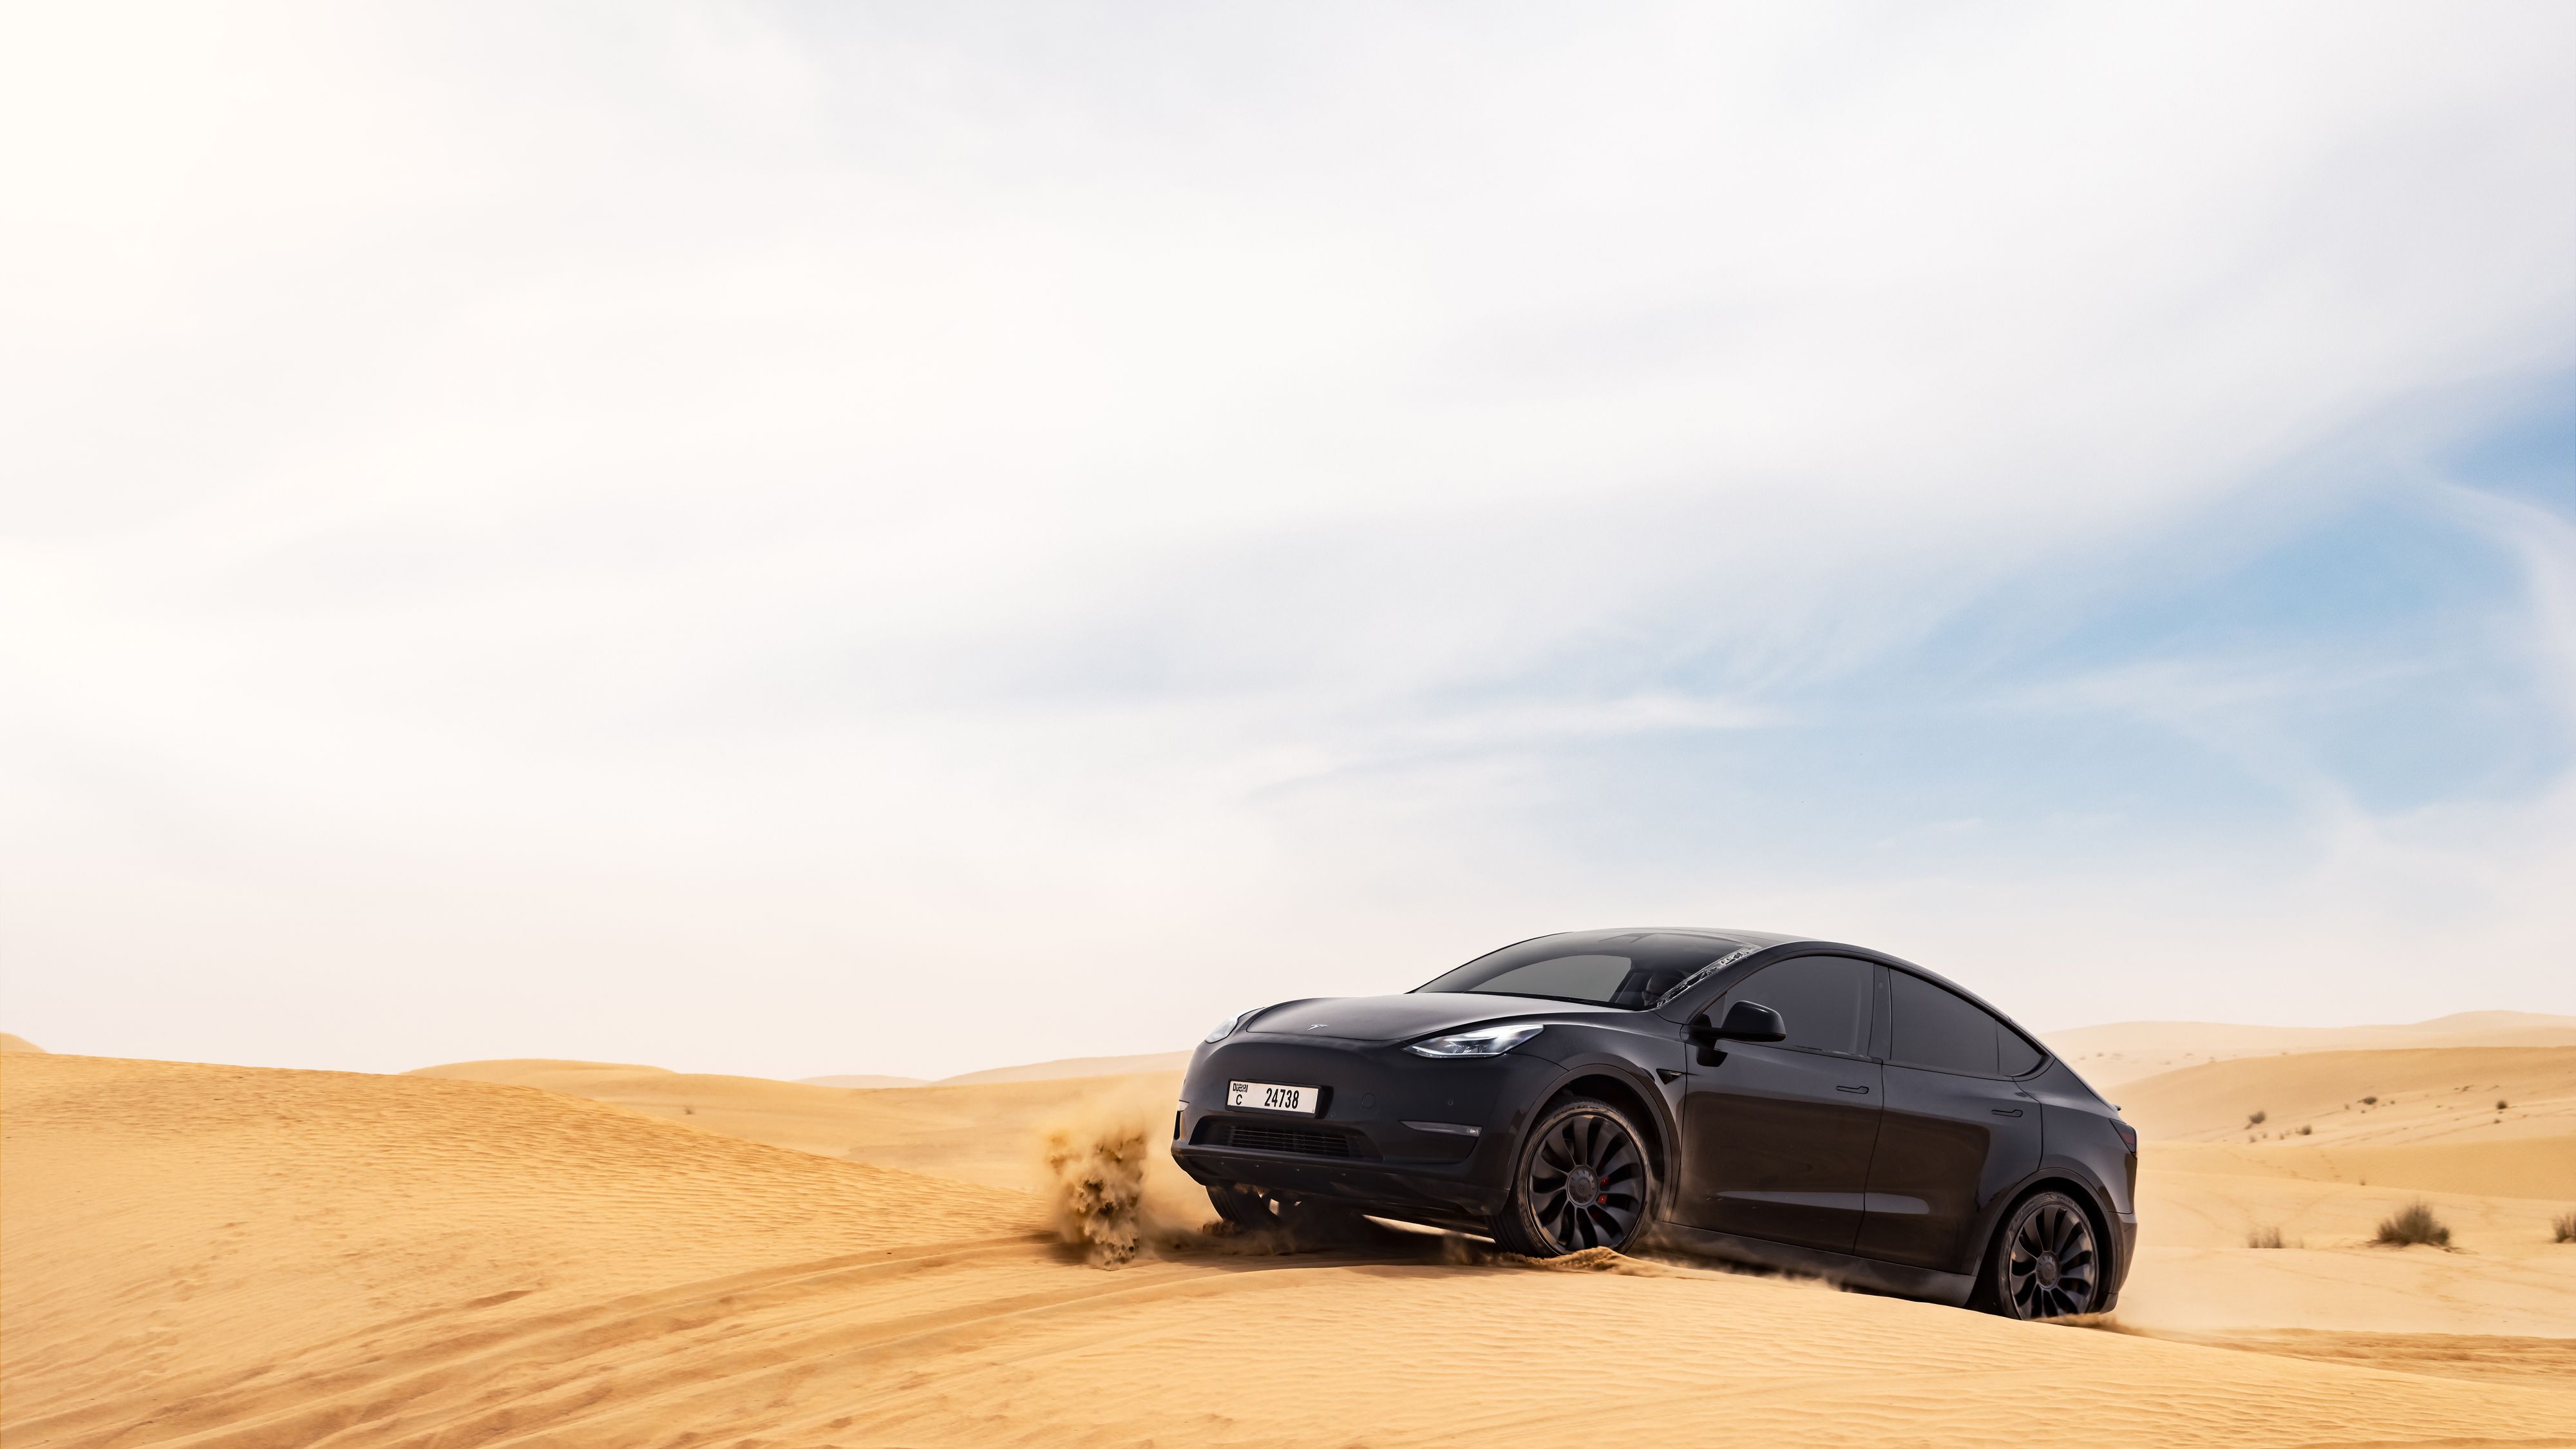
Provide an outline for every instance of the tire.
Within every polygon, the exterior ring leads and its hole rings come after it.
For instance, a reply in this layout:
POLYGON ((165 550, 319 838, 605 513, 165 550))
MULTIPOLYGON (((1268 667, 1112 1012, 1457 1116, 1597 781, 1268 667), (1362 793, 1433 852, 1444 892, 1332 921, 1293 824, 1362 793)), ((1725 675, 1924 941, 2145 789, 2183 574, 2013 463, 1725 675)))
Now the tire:
POLYGON ((1240 1230, 1265 1230, 1277 1227, 1269 1199, 1251 1189, 1236 1184, 1210 1185, 1207 1190, 1212 1206, 1223 1221, 1240 1230))
POLYGON ((2051 1190, 2035 1193, 2006 1213, 1987 1252, 1977 1291, 1978 1306, 2011 1319, 2030 1320, 2067 1317, 2095 1311, 2105 1297, 2103 1279, 2106 1264, 2098 1232, 2084 1207, 2066 1194, 2051 1190))
POLYGON ((1636 1241, 1648 1222, 1656 1188, 1643 1130, 1620 1109, 1600 1100, 1573 1097, 1547 1110, 1531 1130, 1515 1161, 1507 1204, 1493 1225, 1495 1241, 1507 1251, 1545 1259, 1600 1246, 1620 1251, 1636 1241))

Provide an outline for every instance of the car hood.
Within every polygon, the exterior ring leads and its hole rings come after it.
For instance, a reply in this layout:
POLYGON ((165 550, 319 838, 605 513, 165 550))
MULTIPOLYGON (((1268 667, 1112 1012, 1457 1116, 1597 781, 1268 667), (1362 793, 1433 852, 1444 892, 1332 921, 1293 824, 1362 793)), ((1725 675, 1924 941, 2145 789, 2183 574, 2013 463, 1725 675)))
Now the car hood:
POLYGON ((1274 1035, 1364 1041, 1395 1041, 1510 1018, 1540 1018, 1595 1014, 1631 1015, 1621 1008, 1530 997, 1445 992, 1301 1000, 1264 1010, 1245 1024, 1243 1030, 1274 1035))

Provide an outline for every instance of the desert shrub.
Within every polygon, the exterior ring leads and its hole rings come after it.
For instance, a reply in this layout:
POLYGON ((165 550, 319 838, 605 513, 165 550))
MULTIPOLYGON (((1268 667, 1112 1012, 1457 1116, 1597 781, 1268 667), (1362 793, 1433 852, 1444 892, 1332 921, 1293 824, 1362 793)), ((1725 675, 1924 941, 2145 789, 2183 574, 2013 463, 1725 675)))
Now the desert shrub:
POLYGON ((2312 1134, 2312 1125, 2303 1124, 2298 1130, 2298 1135, 2304 1136, 2312 1134))
POLYGON ((2278 1226, 2257 1226, 2248 1233, 2248 1247, 2254 1249, 2278 1250, 2284 1247, 2282 1232, 2278 1226))
POLYGON ((2505 1099, 2498 1099, 2495 1105, 2495 1110, 2500 1112, 2507 1109, 2509 1104, 2505 1099))
POLYGON ((2553 1220, 2553 1241, 2557 1243, 2576 1243, 2576 1211, 2570 1211, 2559 1216, 2553 1220))
POLYGON ((2375 1239, 2378 1243, 2400 1246, 2416 1245, 2449 1246, 2451 1234, 2447 1226, 2438 1221, 2425 1201, 2417 1200, 2379 1223, 2375 1239))
POLYGON ((2375 1105, 2379 1100, 2374 1094, 2361 1099, 2364 1105, 2375 1105))
POLYGON ((2250 1114, 2248 1120, 2248 1127, 2259 1126, 2267 1120, 2267 1112, 2258 1109, 2250 1114))

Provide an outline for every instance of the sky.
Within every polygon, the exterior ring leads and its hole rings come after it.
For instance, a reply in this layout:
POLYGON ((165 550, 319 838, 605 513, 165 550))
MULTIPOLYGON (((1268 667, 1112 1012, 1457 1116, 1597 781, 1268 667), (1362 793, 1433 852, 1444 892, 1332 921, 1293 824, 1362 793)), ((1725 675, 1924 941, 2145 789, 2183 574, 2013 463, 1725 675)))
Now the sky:
POLYGON ((1212 1021, 1272 1000, 1407 989, 1483 951, 1542 932, 1617 925, 1743 926, 1867 944, 1947 973, 2039 1030, 2139 1017, 2328 1024, 2576 1007, 2576 17, 2566 4, 1504 6, 96 4, 0 8, 0 1026, 56 1051, 376 1071, 495 1056, 569 1057, 765 1075, 946 1074, 1007 1062, 1185 1047, 1212 1021))

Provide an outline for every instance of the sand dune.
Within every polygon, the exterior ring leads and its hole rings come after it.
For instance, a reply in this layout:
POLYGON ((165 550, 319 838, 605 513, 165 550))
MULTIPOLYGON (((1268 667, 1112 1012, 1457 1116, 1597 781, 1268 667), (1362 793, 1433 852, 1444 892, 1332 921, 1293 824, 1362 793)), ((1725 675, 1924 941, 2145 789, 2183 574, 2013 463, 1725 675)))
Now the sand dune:
POLYGON ((1550 1270, 1441 1260, 1448 1239, 1277 1258, 1194 1252, 1095 1271, 1037 1233, 1037 1203, 1024 1195, 762 1146, 565 1094, 446 1077, 374 1077, 16 1055, 0 1064, 0 1339, 0 1438, 16 1445, 901 1443, 1452 1444, 1799 1442, 2276 1444, 2566 1442, 2576 1397, 2545 1342, 2306 1334, 2217 1345, 2031 1325, 1785 1282, 1623 1261, 1550 1270))
POLYGON ((2381 1050, 2487 1046, 2576 1047, 2576 1017, 2505 1011, 2458 1013, 2414 1024, 2320 1028, 2259 1026, 2200 1022, 2122 1022, 2048 1033, 2047 1043, 2096 1086, 2104 1088, 2192 1065, 2244 1057, 2351 1050, 2381 1050))
POLYGON ((1090 1077, 1172 1073, 1184 1071, 1193 1053, 1188 1050, 1125 1056, 1069 1058, 1033 1064, 981 1070, 942 1079, 935 1085, 951 1086, 1055 1080, 1090 1077))
POLYGON ((2277 1141, 2339 1146, 2561 1138, 2576 1144, 2576 1046, 2549 1048, 2463 1048, 2323 1052, 2229 1060, 2126 1083, 2115 1094, 2124 1116, 2149 1138, 2198 1141, 2277 1141))
MULTIPOLYGON (((2144 1252, 2123 1307, 2123 1320, 2162 1331, 2325 1330, 2576 1335, 2576 1251, 2549 1243, 2549 1218, 2576 1205, 2576 1125, 2557 1102, 2576 1050, 2338 1053, 2252 1058, 2189 1069, 2123 1090, 2124 1104, 2150 1137, 2143 1159, 2144 1252), (2301 1137, 2244 1142, 2239 1097, 2324 1103, 2357 1081, 2400 1084, 2383 1103, 2301 1137), (2427 1192, 2459 1231, 2459 1253, 2399 1253, 2363 1246, 2379 1218, 2427 1192), (2522 1094, 2530 1113, 2499 1126, 2429 1089, 2465 1071, 2522 1094), (2258 1227, 2278 1228, 2301 1249, 2252 1252, 2246 1236, 2258 1227), (2175 1136, 2199 1129, 2232 1142, 2159 1141, 2158 1127, 2175 1136)), ((840 1092, 746 1078, 689 1076, 649 1069, 538 1062, 473 1064, 446 1070, 556 1088, 757 1141, 1020 1190, 1042 1186, 1026 1145, 1049 1116, 1083 1100, 1167 1104, 1177 1094, 1177 1074, 1098 1080, 1068 1097, 1061 1082, 840 1092)))
POLYGON ((973 1085, 855 1090, 757 1078, 676 1073, 656 1068, 538 1060, 501 1060, 425 1068, 415 1075, 535 1087, 585 1098, 746 1140, 830 1157, 920 1171, 990 1186, 1026 1191, 1040 1186, 1034 1143, 1040 1123, 1075 1104, 1098 1098, 1153 1098, 1166 1116, 1178 1094, 1178 1074, 1090 1078, 1075 1084, 1052 1078, 973 1085))
POLYGON ((2576 1248, 2552 1242, 2552 1217, 2576 1205, 2576 1199, 2475 1193, 2430 1182, 2338 1181, 2294 1174, 2314 1158, 2247 1162, 2260 1148, 2148 1143, 2140 1185, 2141 1257, 2120 1307, 2122 1323, 2160 1330, 2360 1330, 2373 1332, 2532 1335, 2576 1341, 2576 1248), (2371 1242, 2377 1223, 2411 1201, 2426 1201, 2453 1232, 2453 1250, 2378 1247, 2371 1242), (2284 1249, 2253 1249, 2248 1239, 2261 1228, 2279 1232, 2284 1249))
POLYGON ((2576 1249, 2553 1243, 2552 1218, 2576 1205, 2576 1047, 2473 1047, 2259 1055, 2186 1068, 2122 1085, 2115 1094, 2146 1140, 2141 1155, 2141 1259, 2120 1311, 2123 1322, 2171 1332, 2276 1330, 2529 1335, 2576 1341, 2576 1249), (2378 1221, 2420 1198, 2454 1229, 2453 1251, 2384 1248, 2370 1243, 2378 1221), (2285 1249, 2250 1249, 2251 1235, 2277 1231, 2285 1249))
POLYGON ((807 1084, 860 1089, 877 1089, 936 1085, 966 1085, 1176 1072, 1185 1068, 1191 1055, 1187 1050, 1139 1055, 1071 1058, 975 1071, 935 1080, 892 1076, 845 1075, 798 1079, 807 1084))
POLYGON ((45 1054, 44 1049, 13 1034, 0 1033, 0 1053, 22 1053, 45 1054))
MULTIPOLYGON (((1140 1057, 1063 1057, 1053 1062, 1027 1062, 1017 1067, 985 1067, 977 1073, 959 1073, 951 1078, 888 1078, 884 1075, 837 1075, 833 1078, 796 1078, 792 1085, 821 1085, 853 1091, 884 1091, 928 1085, 980 1085, 984 1083, 1044 1083, 1075 1078, 1126 1078, 1143 1073, 1174 1073, 1191 1064, 1189 1052, 1148 1052, 1140 1057)), ((496 1080, 554 1088, 588 1073, 667 1073, 667 1067, 636 1067, 618 1062, 572 1062, 535 1057, 504 1057, 486 1062, 447 1062, 437 1067, 412 1067, 412 1076, 496 1080)), ((776 1080, 772 1078, 705 1078, 709 1080, 776 1080)))

